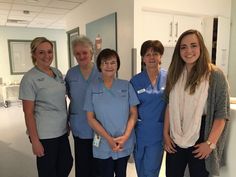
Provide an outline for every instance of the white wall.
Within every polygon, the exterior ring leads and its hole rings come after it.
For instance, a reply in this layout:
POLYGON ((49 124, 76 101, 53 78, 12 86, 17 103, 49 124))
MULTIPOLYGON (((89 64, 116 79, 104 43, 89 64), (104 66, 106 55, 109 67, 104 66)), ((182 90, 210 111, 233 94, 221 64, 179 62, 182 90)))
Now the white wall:
POLYGON ((57 58, 58 68, 65 74, 68 68, 68 58, 67 39, 66 32, 63 30, 40 29, 34 28, 9 27, 0 27, 0 77, 4 78, 3 79, 3 82, 18 82, 22 79, 22 75, 11 75, 10 72, 9 56, 8 49, 8 45, 7 40, 9 39, 30 40, 38 36, 44 36, 48 38, 50 40, 56 41, 57 51, 57 58))
POLYGON ((231 95, 235 97, 236 97, 236 82, 235 78, 236 72, 235 68, 236 64, 236 52, 235 48, 236 44, 236 10, 235 12, 236 6, 236 1, 232 0, 232 5, 231 10, 232 14, 231 15, 231 35, 230 48, 229 65, 229 74, 228 76, 231 89, 231 95))
POLYGON ((196 14, 212 15, 217 16, 221 16, 230 17, 231 4, 231 0, 197 0, 199 1, 193 0, 180 0, 176 1, 170 0, 134 0, 136 7, 142 7, 140 6, 161 9, 171 10, 189 13, 196 14))
POLYGON ((117 42, 118 46, 117 47, 118 51, 121 61, 121 66, 119 72, 119 78, 130 79, 131 75, 131 49, 133 46, 133 30, 134 32, 133 23, 133 10, 134 6, 133 4, 133 0, 89 0, 74 10, 66 16, 67 26, 67 31, 77 27, 81 28, 80 29, 80 34, 86 34, 85 30, 85 26, 87 23, 95 20, 110 14, 117 11, 117 42))

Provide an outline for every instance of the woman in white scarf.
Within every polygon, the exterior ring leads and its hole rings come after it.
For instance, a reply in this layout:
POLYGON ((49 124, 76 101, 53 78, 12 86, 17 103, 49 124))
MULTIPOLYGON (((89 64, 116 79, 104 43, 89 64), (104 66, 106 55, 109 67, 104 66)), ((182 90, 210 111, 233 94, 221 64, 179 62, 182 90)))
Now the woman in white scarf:
MULTIPOLYGON (((211 78, 217 73, 223 74, 218 68, 211 64, 208 53, 201 34, 195 30, 188 30, 180 36, 177 42, 169 69, 167 79, 166 90, 166 94, 169 101, 166 111, 164 127, 164 147, 167 152, 166 163, 166 177, 183 177, 186 166, 189 165, 190 177, 208 177, 210 171, 206 166, 205 161, 214 150, 221 135, 224 130, 226 121, 229 117, 228 116, 227 108, 228 104, 224 104, 220 107, 214 108, 220 110, 209 110, 209 104, 214 104, 213 102, 209 103, 209 98, 212 82, 218 82, 211 78), (209 117, 211 111, 216 112, 220 112, 222 113, 213 115, 214 119, 210 130, 206 130, 206 121, 209 117)), ((228 87, 226 86, 224 91, 227 93, 221 98, 223 103, 227 103, 228 95, 228 87)), ((224 76, 223 83, 227 83, 227 82, 224 76)))

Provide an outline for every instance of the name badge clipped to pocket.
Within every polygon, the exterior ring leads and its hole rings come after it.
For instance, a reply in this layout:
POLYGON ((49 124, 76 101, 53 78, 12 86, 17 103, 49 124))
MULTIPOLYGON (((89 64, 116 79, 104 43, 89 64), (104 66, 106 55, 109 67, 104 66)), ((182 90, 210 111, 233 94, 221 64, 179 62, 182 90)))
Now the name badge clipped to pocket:
POLYGON ((144 88, 139 90, 138 89, 137 93, 140 94, 145 92, 147 90, 144 88))
POLYGON ((101 136, 96 133, 94 135, 93 142, 93 146, 98 147, 99 147, 101 139, 101 136))

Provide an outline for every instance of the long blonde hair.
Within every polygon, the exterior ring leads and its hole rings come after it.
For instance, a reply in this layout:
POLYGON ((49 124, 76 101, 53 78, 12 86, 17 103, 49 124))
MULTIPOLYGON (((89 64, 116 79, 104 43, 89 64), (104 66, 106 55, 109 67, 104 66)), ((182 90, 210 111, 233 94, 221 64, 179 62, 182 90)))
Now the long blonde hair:
POLYGON ((165 91, 167 95, 168 96, 170 92, 173 88, 178 80, 185 66, 185 61, 181 58, 180 53, 180 45, 183 38, 188 35, 195 34, 198 39, 200 47, 200 55, 188 76, 187 81, 185 86, 185 90, 189 88, 190 92, 190 95, 194 93, 196 88, 200 82, 202 78, 207 77, 212 69, 213 69, 207 48, 206 47, 202 36, 199 31, 191 29, 182 33, 177 42, 174 51, 172 58, 172 60, 168 70, 167 80, 166 85, 166 89, 165 91))

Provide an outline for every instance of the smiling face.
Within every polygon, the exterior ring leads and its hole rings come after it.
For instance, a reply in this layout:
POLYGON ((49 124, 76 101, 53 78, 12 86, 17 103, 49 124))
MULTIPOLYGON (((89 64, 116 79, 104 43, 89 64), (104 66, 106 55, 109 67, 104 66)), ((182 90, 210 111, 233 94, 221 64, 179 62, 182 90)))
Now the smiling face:
POLYGON ((85 66, 91 63, 92 57, 93 55, 90 48, 88 46, 80 44, 79 44, 75 46, 73 50, 75 58, 76 58, 77 62, 80 66, 85 66))
POLYGON ((195 64, 198 59, 199 59, 200 55, 200 46, 199 41, 196 35, 194 34, 188 34, 190 35, 186 35, 181 41, 180 46, 180 55, 183 60, 186 64, 187 68, 191 69, 195 64))
POLYGON ((160 53, 153 50, 153 48, 149 48, 143 57, 143 61, 145 64, 147 69, 155 68, 159 67, 159 66, 161 63, 161 55, 160 53))
POLYGON ((101 71, 103 76, 108 77, 115 77, 115 75, 117 71, 118 66, 117 64, 117 60, 115 56, 110 56, 112 57, 105 59, 107 60, 101 60, 101 67, 100 65, 101 71))
POLYGON ((49 68, 53 60, 53 49, 52 45, 48 42, 44 42, 40 44, 39 44, 33 54, 34 60, 35 58, 36 65, 40 68, 49 68))

